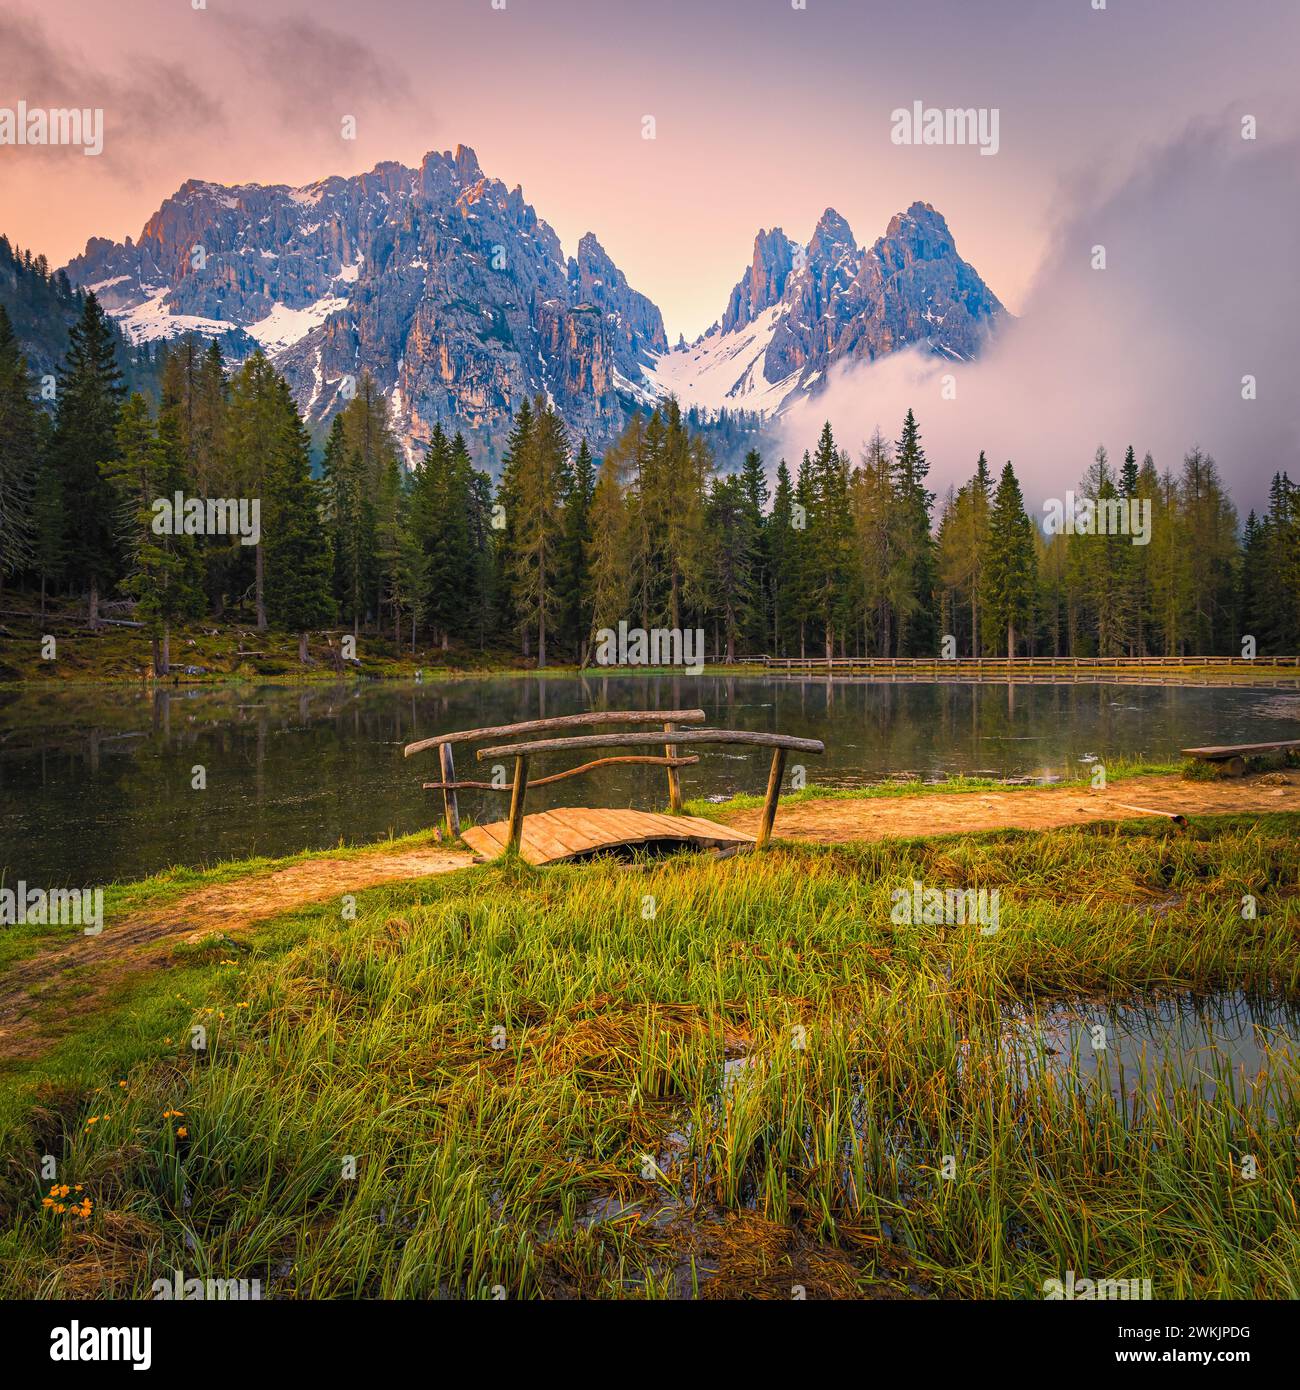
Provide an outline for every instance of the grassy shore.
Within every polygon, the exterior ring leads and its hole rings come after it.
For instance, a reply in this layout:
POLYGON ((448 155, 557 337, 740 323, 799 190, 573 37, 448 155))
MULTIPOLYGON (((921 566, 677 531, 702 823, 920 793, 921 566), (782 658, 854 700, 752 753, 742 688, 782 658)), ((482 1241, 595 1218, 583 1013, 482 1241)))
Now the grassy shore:
POLYGON ((332 903, 290 914, 252 932, 179 946, 173 968, 135 987, 55 1054, 1 1077, 0 1293, 141 1296, 160 1277, 261 1278, 264 1297, 459 1296, 777 1296, 951 1296, 1040 1297, 1045 1278, 1151 1278, 1155 1297, 1295 1297, 1300 1291, 1300 1220, 1294 1201, 1300 1098, 1294 1064, 1280 1060, 1268 1087, 1203 1100, 1182 1074, 1153 1075, 1122 1105, 1100 1081, 1069 1085, 1047 1067, 1008 1068, 1001 1042, 1006 1010, 1028 1002, 1174 988, 1241 988, 1300 996, 1300 877, 1294 816, 1208 821, 1181 837, 1149 824, 822 849, 789 847, 719 863, 697 856, 630 868, 489 866, 360 894, 355 922, 332 903), (893 925, 891 892, 914 878, 934 887, 999 889, 1001 929, 893 925), (32 1156, 53 1153, 71 1194, 52 1209, 32 1156), (1259 900, 1255 919, 1240 914, 1246 893, 1259 900), (1247 1153, 1259 1175, 1239 1176, 1247 1153))
MULTIPOLYGON (((248 618, 239 622, 204 621, 177 625, 171 633, 171 674, 163 680, 189 686, 245 682, 300 684, 352 679, 411 680, 420 672, 423 679, 523 674, 559 677, 576 675, 582 668, 570 663, 552 663, 542 671, 512 648, 497 646, 482 650, 459 643, 449 651, 422 642, 413 654, 407 637, 399 649, 392 633, 361 633, 356 640, 356 661, 338 662, 340 632, 333 634, 333 644, 322 634, 312 633, 307 666, 298 660, 297 633, 258 630, 248 618)), ((54 685, 153 681, 151 641, 142 629, 116 620, 90 630, 82 603, 50 602, 44 617, 29 596, 8 596, 0 614, 0 685, 22 683, 54 685), (55 639, 54 656, 46 657, 44 642, 50 635, 55 639)), ((1253 666, 1213 669, 1214 681, 1248 684, 1277 679, 1296 680, 1296 666, 1278 666, 1261 656, 1253 666)), ((817 668, 791 676, 769 671, 761 662, 724 665, 716 660, 708 663, 707 670, 732 675, 769 675, 776 678, 826 679, 817 668)), ((1203 666, 1145 668, 1144 680, 1205 681, 1208 669, 1203 666)), ((636 667, 635 674, 681 674, 681 667, 636 667)), ((1116 666, 1115 679, 1134 674, 1116 666)), ((1090 679, 1106 679, 1105 671, 1087 673, 1090 679)))

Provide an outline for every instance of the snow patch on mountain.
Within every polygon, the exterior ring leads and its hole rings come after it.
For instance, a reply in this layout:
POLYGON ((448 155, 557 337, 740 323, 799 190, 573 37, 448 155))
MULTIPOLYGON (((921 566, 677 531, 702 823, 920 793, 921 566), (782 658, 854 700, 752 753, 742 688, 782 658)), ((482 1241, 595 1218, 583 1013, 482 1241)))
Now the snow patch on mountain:
POLYGON ((170 290, 164 286, 160 288, 144 287, 148 296, 142 305, 112 313, 119 325, 134 345, 176 337, 191 332, 202 335, 221 335, 231 331, 236 326, 225 321, 198 316, 172 313, 166 303, 170 290))
POLYGON ((278 303, 267 316, 244 330, 258 342, 267 356, 272 358, 299 342, 315 329, 321 326, 332 313, 347 308, 349 302, 347 298, 328 294, 304 309, 292 309, 278 303))
POLYGON ((645 370, 651 386, 660 397, 675 396, 683 406, 695 405, 712 410, 740 408, 775 414, 798 383, 798 370, 773 383, 767 380, 764 370, 765 357, 779 324, 787 312, 786 305, 775 304, 761 312, 753 321, 728 333, 713 332, 685 349, 677 348, 656 358, 645 370))

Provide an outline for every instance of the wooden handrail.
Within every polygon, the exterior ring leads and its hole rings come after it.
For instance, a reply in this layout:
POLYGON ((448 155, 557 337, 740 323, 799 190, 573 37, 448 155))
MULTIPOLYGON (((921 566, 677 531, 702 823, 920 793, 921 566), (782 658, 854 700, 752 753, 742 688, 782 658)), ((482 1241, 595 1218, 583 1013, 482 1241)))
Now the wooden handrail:
MULTIPOLYGON (((525 798, 529 786, 528 765, 531 755, 548 752, 642 745, 656 742, 665 734, 673 740, 667 760, 670 766, 678 761, 675 755, 678 745, 724 744, 769 747, 774 750, 755 848, 762 849, 770 842, 787 756, 790 751, 825 753, 822 741, 754 731, 714 730, 681 730, 670 726, 657 736, 651 732, 570 737, 496 746, 479 750, 476 755, 479 761, 496 756, 512 755, 515 759, 507 837, 508 851, 518 852, 522 836, 525 798)), ((586 771, 584 766, 573 771, 586 771)))
POLYGON ((410 756, 427 748, 461 742, 479 741, 485 738, 542 732, 554 729, 622 723, 702 723, 707 716, 702 709, 623 712, 617 711, 590 712, 450 733, 416 741, 404 747, 404 756, 410 756))
MULTIPOLYGON (((528 781, 528 788, 539 787, 585 773, 599 767, 614 764, 635 764, 661 766, 673 768, 698 764, 699 756, 674 757, 647 755, 632 755, 601 758, 549 776, 528 781)), ((451 782, 432 782, 422 784, 425 790, 441 790, 467 788, 503 792, 510 788, 490 782, 462 780, 451 782)))
MULTIPOLYGON (((642 745, 663 742, 663 731, 654 732, 583 736, 495 746, 479 750, 476 755, 479 761, 496 756, 528 756, 547 752, 642 745)), ((741 744, 820 754, 824 753, 825 747, 821 741, 752 731, 707 730, 682 730, 672 732, 673 745, 692 744, 741 744)))

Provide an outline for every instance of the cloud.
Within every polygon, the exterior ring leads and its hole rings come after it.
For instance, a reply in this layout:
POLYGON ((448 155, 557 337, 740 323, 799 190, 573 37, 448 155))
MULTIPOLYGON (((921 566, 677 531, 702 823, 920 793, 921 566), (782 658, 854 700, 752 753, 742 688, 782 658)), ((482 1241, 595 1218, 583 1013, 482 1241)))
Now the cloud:
MULTIPOLYGON (((0 52, 4 52, 11 83, 9 100, 25 99, 30 107, 85 107, 104 110, 104 160, 118 174, 127 178, 155 164, 161 150, 187 144, 196 129, 209 133, 225 123, 222 102, 195 82, 189 71, 177 64, 153 59, 136 59, 122 75, 94 69, 66 46, 56 46, 36 19, 16 15, 0 15, 0 52)), ((22 153, 28 159, 66 168, 81 151, 53 146, 27 146, 22 153)))
MULTIPOLYGON (((193 15, 202 60, 188 66, 135 54, 116 71, 97 69, 32 16, 0 15, 0 48, 12 77, 12 99, 25 98, 30 106, 103 108, 105 115, 104 163, 124 180, 180 159, 187 165, 186 175, 201 174, 217 137, 231 127, 224 92, 239 92, 239 126, 246 126, 250 119, 268 128, 270 139, 292 138, 298 148, 315 137, 322 149, 338 151, 342 117, 356 116, 362 139, 366 132, 365 117, 412 101, 409 80, 363 41, 303 16, 265 20, 205 11, 193 15)), ((59 147, 27 147, 23 153, 33 160, 64 161, 60 173, 66 172, 71 152, 59 147)))
POLYGON ((304 15, 266 20, 217 13, 213 18, 214 26, 231 52, 238 55, 243 82, 251 75, 283 133, 287 129, 298 135, 338 142, 342 116, 374 112, 412 100, 408 77, 355 36, 342 33, 304 15))
POLYGON ((821 394, 796 406, 781 421, 781 445, 792 460, 808 447, 827 418, 844 446, 855 448, 878 426, 893 438, 909 405, 916 410, 931 466, 931 484, 939 493, 969 477, 981 447, 996 467, 1011 458, 1031 506, 1076 484, 1100 442, 1117 462, 1128 444, 1176 472, 1184 453, 1197 444, 1214 455, 1241 511, 1261 503, 1274 470, 1296 467, 1300 428, 1294 402, 1300 358, 1300 282, 1294 229, 1300 224, 1300 144, 1241 141, 1233 115, 1213 127, 1197 126, 1141 162, 1141 170, 1102 198, 1077 187, 1067 199, 1049 256, 1028 295, 1023 311, 974 364, 952 364, 911 349, 869 364, 840 364, 821 394), (1242 377, 1256 377, 1258 400, 1242 400, 1242 377), (1091 269, 1092 247, 1105 246, 1106 270, 1091 269), (941 398, 946 373, 956 378, 956 400, 941 398))

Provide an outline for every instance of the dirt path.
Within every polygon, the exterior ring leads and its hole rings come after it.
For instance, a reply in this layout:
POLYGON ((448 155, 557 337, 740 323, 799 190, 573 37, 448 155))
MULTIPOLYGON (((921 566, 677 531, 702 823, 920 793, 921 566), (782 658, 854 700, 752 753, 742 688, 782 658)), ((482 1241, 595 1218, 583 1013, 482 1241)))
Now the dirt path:
POLYGON ((176 942, 215 931, 232 933, 302 905, 319 902, 380 884, 420 878, 465 867, 476 861, 468 852, 434 847, 354 857, 317 859, 196 890, 165 904, 148 907, 115 920, 108 914, 100 937, 76 936, 58 948, 13 963, 0 983, 0 1060, 24 1060, 38 1054, 50 1042, 75 1026, 78 1015, 92 1008, 131 977, 167 961, 176 942))
MULTIPOLYGON (((1007 828, 1044 829, 1142 817, 1137 807, 1196 816, 1251 812, 1300 811, 1300 775, 1292 771, 1217 782, 1187 782, 1176 776, 1143 776, 1120 780, 1103 792, 1079 787, 1053 787, 860 799, 833 799, 809 801, 778 809, 774 835, 788 840, 827 843, 984 831, 1007 828)), ((753 832, 758 828, 758 809, 724 813, 719 817, 739 829, 753 832)))

